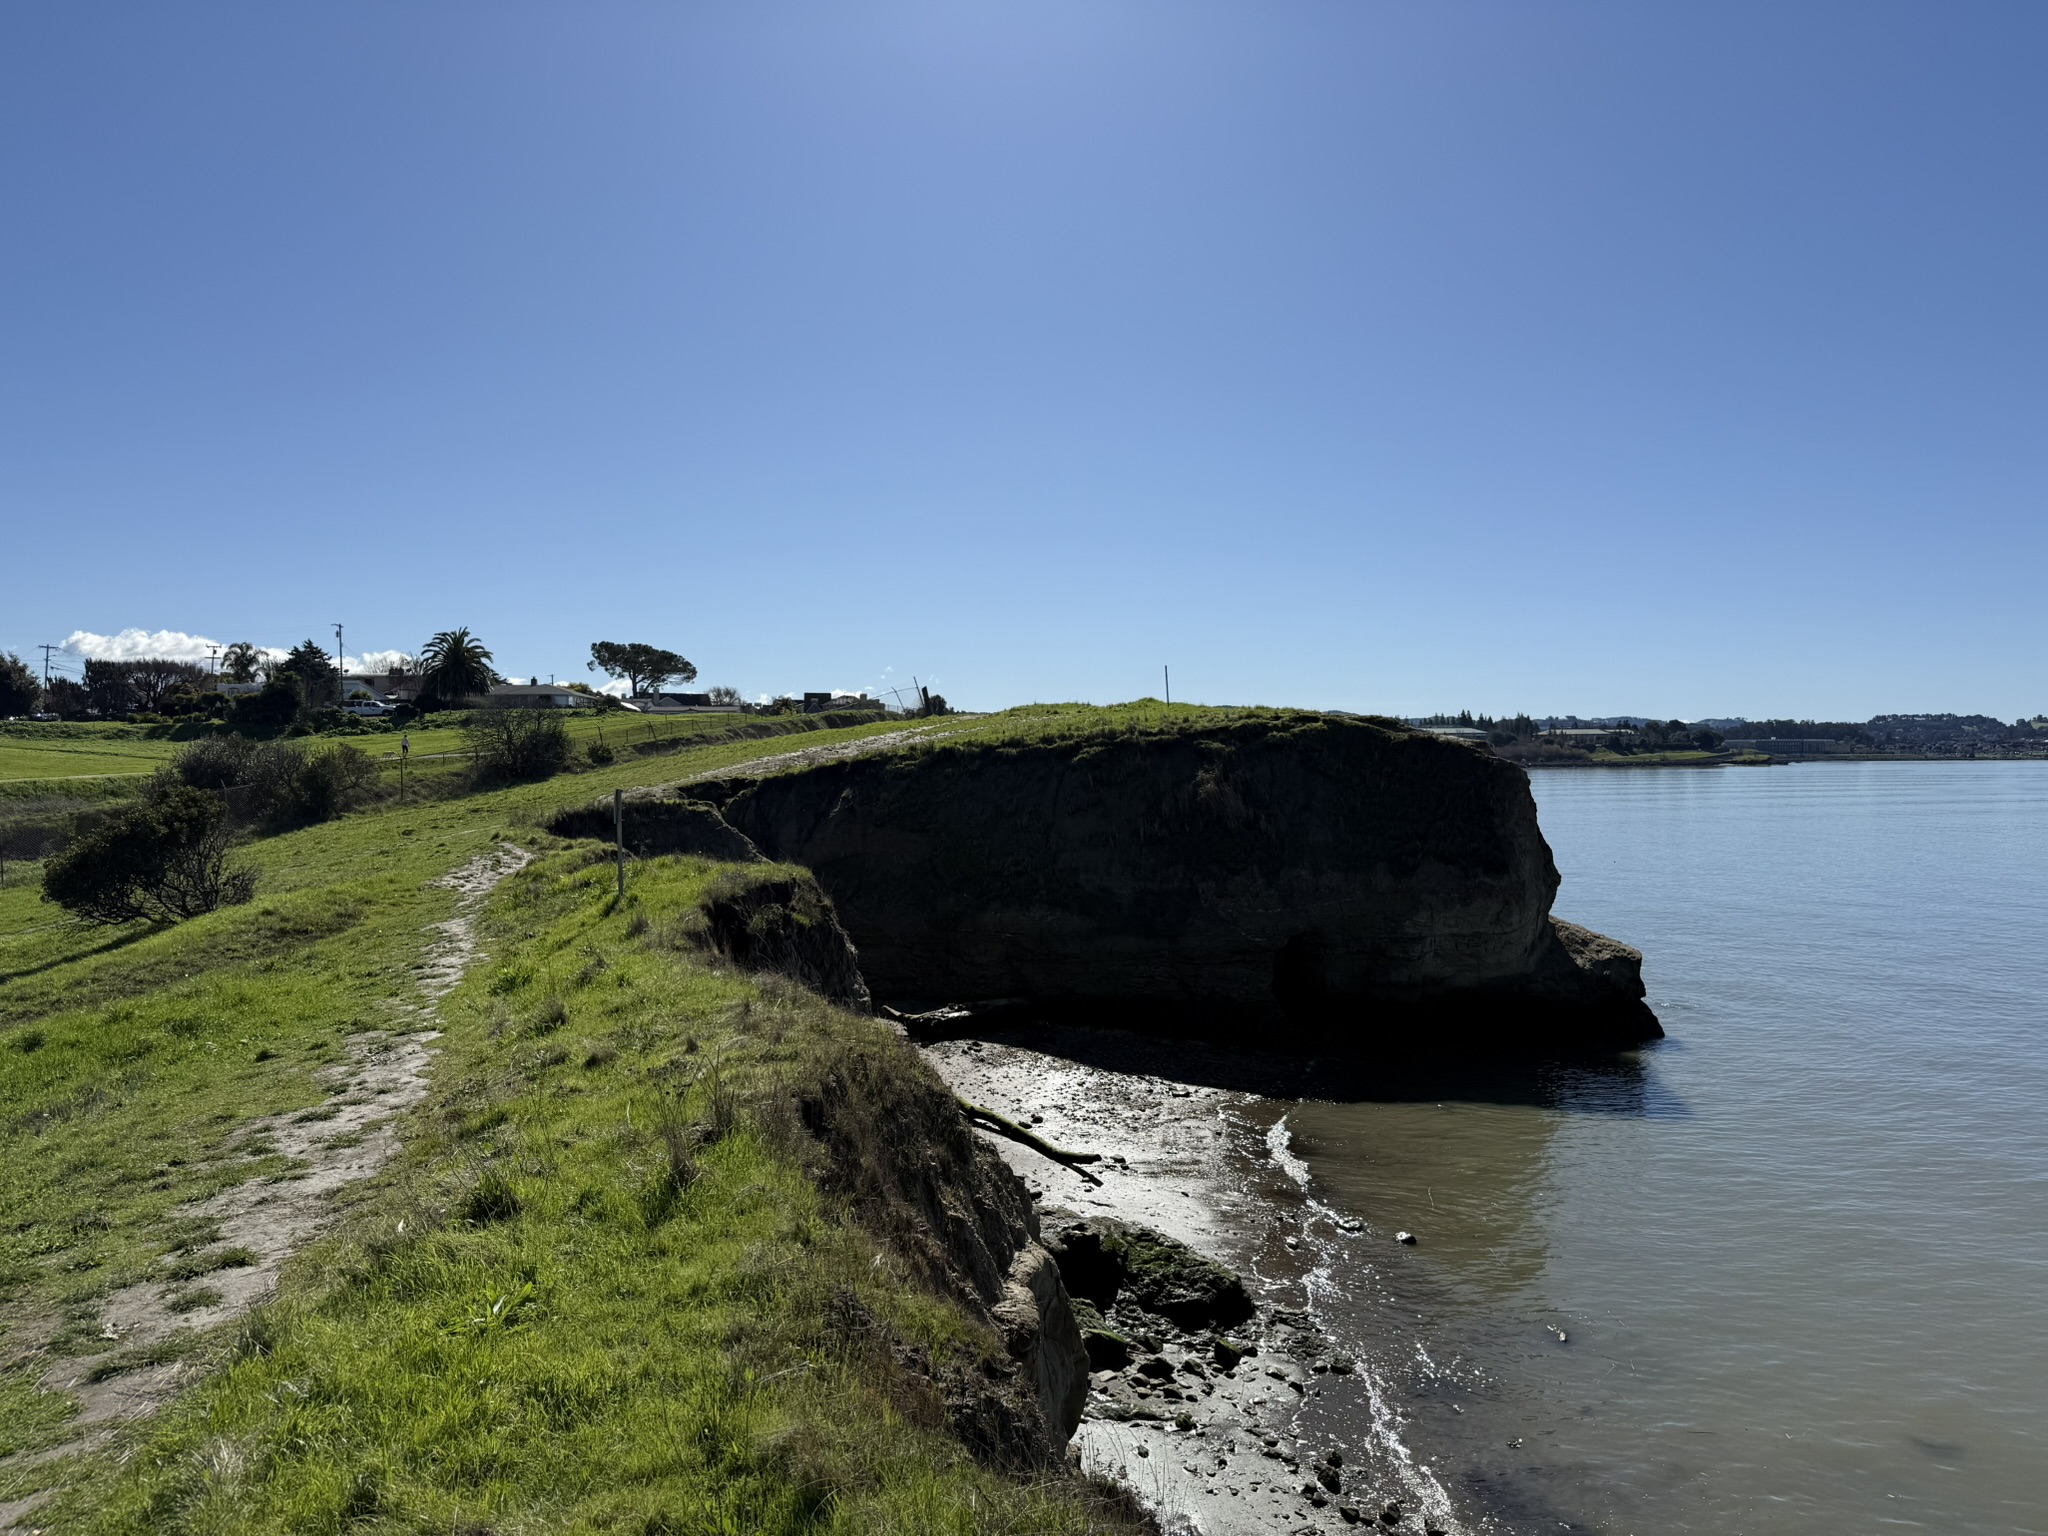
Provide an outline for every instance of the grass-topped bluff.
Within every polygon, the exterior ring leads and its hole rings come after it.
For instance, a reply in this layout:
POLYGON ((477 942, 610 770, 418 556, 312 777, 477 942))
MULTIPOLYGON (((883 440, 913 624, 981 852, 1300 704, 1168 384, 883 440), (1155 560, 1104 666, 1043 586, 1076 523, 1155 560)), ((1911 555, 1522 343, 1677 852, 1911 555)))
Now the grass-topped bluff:
POLYGON ((706 851, 715 835, 813 871, 840 910, 874 997, 911 1013, 932 1004, 1016 1003, 1174 1031, 1269 1041, 1280 1031, 1319 1048, 1381 1053, 1442 1045, 1541 1050, 1633 1044, 1660 1032, 1643 999, 1637 952, 1550 916, 1559 881, 1524 770, 1485 751, 1392 721, 1295 711, 1180 708, 1144 703, 1115 710, 1030 709, 904 738, 886 751, 701 780, 635 805, 627 841, 706 851))
POLYGON ((763 759, 849 751, 903 726, 874 725, 762 739, 686 741, 538 783, 375 802, 323 823, 237 842, 254 898, 175 924, 85 925, 42 900, 36 866, 12 868, 0 895, 0 1524, 88 1532, 593 1531, 1116 1531, 1143 1527, 1126 1504, 1067 1472, 1044 1407, 1058 1362, 1031 1335, 1057 1323, 1027 1196, 968 1128, 953 1098, 882 1021, 735 962, 743 929, 770 964, 831 915, 803 870, 677 856, 636 860, 619 902, 608 848, 547 833, 551 816, 596 794, 730 772, 763 759))

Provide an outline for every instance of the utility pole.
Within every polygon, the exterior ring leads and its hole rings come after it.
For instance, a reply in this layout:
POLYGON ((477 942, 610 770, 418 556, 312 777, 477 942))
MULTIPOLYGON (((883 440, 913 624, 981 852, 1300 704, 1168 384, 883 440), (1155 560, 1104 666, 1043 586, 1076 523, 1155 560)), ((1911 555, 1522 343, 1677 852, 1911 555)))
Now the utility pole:
POLYGON ((337 677, 337 703, 346 697, 346 690, 344 678, 345 666, 343 639, 343 625, 336 622, 333 626, 337 641, 336 667, 337 677))
POLYGON ((47 693, 50 680, 50 664, 49 660, 51 652, 62 647, 58 645, 44 644, 39 647, 43 651, 44 665, 44 688, 47 693))
POLYGON ((1163 670, 1165 693, 1165 700, 1166 704, 1171 704, 1170 673, 1170 666, 1163 665, 1163 670))
POLYGON ((217 676, 218 670, 217 666, 220 648, 216 645, 209 647, 209 673, 217 676))

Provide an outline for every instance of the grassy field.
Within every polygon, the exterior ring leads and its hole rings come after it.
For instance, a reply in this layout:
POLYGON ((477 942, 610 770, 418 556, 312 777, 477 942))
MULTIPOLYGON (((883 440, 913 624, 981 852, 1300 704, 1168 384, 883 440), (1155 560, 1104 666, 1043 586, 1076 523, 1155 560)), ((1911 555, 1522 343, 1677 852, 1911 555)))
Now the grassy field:
POLYGON ((52 1531, 1068 1531, 1122 1526, 1072 1482, 1030 1486, 983 1469, 950 1438, 929 1387, 899 1363, 915 1350, 937 1370, 976 1371, 997 1344, 962 1311, 922 1288, 820 1186, 772 1106, 794 1080, 857 1057, 921 1070, 884 1029, 792 991, 717 972, 677 934, 712 867, 690 860, 638 864, 626 905, 613 903, 609 866, 539 830, 554 809, 607 793, 899 728, 868 725, 782 741, 726 740, 621 756, 614 766, 517 788, 384 807, 248 846, 262 879, 256 901, 166 930, 89 928, 67 919, 16 878, 0 894, 0 1501, 54 1489, 33 1522, 52 1531), (275 1301, 247 1320, 123 1353, 101 1334, 109 1297, 145 1279, 173 1285, 167 1306, 205 1309, 222 1274, 246 1262, 192 1207, 221 1190, 305 1172, 264 1129, 332 1112, 320 1078, 374 1032, 417 1028, 418 969, 457 898, 437 881, 484 852, 517 847, 538 856, 485 909, 483 961, 428 1021, 443 1031, 426 1102, 403 1116, 403 1151, 381 1174, 344 1192, 340 1225, 289 1263, 275 1301), (66 1360, 116 1378, 183 1360, 196 1383, 152 1418, 66 1455, 80 1433, 66 1360))
MULTIPOLYGON (((177 752, 184 743, 168 739, 168 728, 97 722, 0 722, 0 784, 150 772, 177 752)), ((769 717, 710 714, 649 718, 623 712, 572 712, 566 721, 573 749, 581 752, 600 741, 619 751, 681 743, 710 735, 722 734, 769 717)), ((397 730, 335 736, 390 767, 397 763, 402 735, 409 735, 415 760, 465 752, 462 725, 430 723, 442 716, 404 732, 397 730)))
POLYGON ((43 741, 12 734, 0 737, 0 783, 43 780, 66 780, 93 776, 147 774, 175 753, 178 743, 112 735, 62 738, 43 741))

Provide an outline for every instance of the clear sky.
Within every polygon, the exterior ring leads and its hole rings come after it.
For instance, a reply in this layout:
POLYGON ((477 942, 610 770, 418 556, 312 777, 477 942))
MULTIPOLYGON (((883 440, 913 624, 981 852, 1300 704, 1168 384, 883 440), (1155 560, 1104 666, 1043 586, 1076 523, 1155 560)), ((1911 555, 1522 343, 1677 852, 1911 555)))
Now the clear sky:
POLYGON ((0 649, 135 629, 284 646, 345 622, 350 653, 405 647, 456 624, 478 631, 508 673, 580 676, 591 639, 653 640, 746 692, 881 687, 916 673, 963 707, 1155 694, 1170 662, 1176 698, 1366 709, 1849 717, 1896 710, 2048 712, 2043 556, 2048 553, 2048 5, 2019 3, 1372 3, 1368 0, 809 3, 209 5, 19 4, 0 10, 0 649))

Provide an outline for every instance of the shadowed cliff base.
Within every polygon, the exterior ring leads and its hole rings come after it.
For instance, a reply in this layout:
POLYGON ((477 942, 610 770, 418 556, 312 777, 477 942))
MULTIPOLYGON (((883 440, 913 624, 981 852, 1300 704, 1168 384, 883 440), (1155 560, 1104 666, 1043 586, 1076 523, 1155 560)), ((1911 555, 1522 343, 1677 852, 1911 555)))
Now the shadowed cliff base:
POLYGON ((653 851, 743 851, 813 870, 855 944, 870 994, 908 1014, 936 1004, 1020 1001, 1061 1020, 1368 1055, 1549 1053, 1622 1048, 1662 1034, 1644 999, 1637 951, 1549 916, 1559 880, 1522 770, 1483 751, 1390 722, 1292 711, 1196 709, 1143 704, 1115 709, 1035 705, 851 758, 693 784, 626 806, 626 843, 653 851))

